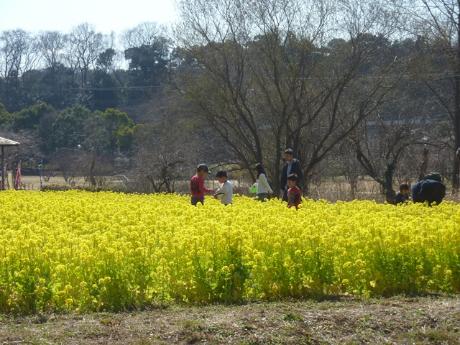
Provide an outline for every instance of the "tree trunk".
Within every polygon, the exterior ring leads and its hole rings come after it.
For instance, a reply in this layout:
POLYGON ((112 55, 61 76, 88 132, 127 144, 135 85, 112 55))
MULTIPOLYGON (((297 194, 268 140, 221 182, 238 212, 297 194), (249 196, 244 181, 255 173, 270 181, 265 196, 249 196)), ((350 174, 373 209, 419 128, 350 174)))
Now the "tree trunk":
POLYGON ((280 182, 281 176, 280 164, 281 158, 281 154, 280 150, 281 142, 280 135, 277 135, 275 142, 275 150, 274 161, 272 167, 273 171, 272 178, 272 188, 276 196, 280 192, 281 188, 284 188, 284 186, 282 187, 280 182))
POLYGON ((387 203, 394 203, 396 194, 393 188, 393 180, 395 169, 395 164, 391 163, 387 165, 387 166, 384 177, 384 181, 383 189, 387 203))
POLYGON ((358 187, 358 177, 354 177, 354 176, 350 178, 349 177, 350 193, 351 197, 354 201, 356 198, 358 187))
POLYGON ((312 179, 311 175, 309 175, 305 174, 304 177, 302 188, 303 195, 306 196, 310 196, 312 179))
MULTIPOLYGON (((455 77, 455 111, 454 126, 455 148, 455 152, 460 146, 460 75, 455 77)), ((459 190, 460 184, 459 178, 460 170, 460 162, 456 155, 454 155, 452 177, 452 193, 457 194, 459 190)), ((459 57, 459 63, 460 61, 460 55, 459 57)), ((460 69, 458 73, 456 74, 460 73, 460 69)))
MULTIPOLYGON (((460 146, 460 76, 455 76, 455 111, 454 126, 455 148, 455 152, 460 146)), ((454 154, 452 177, 452 193, 457 194, 459 190, 460 184, 459 178, 460 172, 460 162, 458 158, 454 154)))
POLYGON ((154 192, 157 193, 159 193, 159 189, 153 177, 154 176, 148 175, 147 174, 146 178, 150 183, 152 187, 154 192))
POLYGON ((429 161, 429 151, 427 147, 424 147, 422 159, 422 162, 420 166, 419 176, 419 180, 423 179, 427 174, 427 172, 429 161))
MULTIPOLYGON (((455 153, 460 146, 460 12, 458 13, 457 36, 456 67, 455 74, 455 101, 454 124, 455 150, 455 153)), ((459 178, 460 170, 460 162, 458 158, 454 155, 453 169, 452 180, 452 193, 457 194, 459 190, 460 184, 459 178)))

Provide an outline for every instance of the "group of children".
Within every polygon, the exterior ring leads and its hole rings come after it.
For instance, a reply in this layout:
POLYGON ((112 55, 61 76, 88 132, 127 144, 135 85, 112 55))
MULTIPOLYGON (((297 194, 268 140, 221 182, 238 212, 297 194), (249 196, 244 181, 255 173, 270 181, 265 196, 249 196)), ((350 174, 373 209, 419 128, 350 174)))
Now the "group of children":
MULTIPOLYGON (((412 187, 407 184, 402 184, 398 193, 391 202, 395 204, 402 204, 407 202, 412 198, 412 202, 428 203, 429 205, 441 203, 446 194, 446 187, 442 182, 442 178, 438 173, 433 173, 422 178, 416 183, 412 187)), ((191 202, 195 207, 198 203, 204 204, 205 195, 212 194, 215 198, 219 199, 223 205, 230 205, 233 201, 233 185, 228 179, 228 175, 226 171, 218 171, 215 177, 219 183, 219 187, 216 191, 205 188, 205 181, 209 173, 208 167, 204 164, 199 164, 196 170, 196 174, 190 180, 191 202)), ((298 185, 299 179, 297 174, 289 172, 286 180, 286 194, 282 197, 287 203, 289 208, 295 207, 297 210, 302 202, 302 192, 298 185)), ((268 181, 263 165, 259 163, 256 165, 257 181, 250 190, 256 194, 257 199, 264 202, 274 193, 268 181)))
POLYGON ((215 198, 220 198, 222 204, 227 205, 232 204, 233 194, 233 186, 228 180, 228 176, 226 171, 218 171, 215 178, 219 181, 220 186, 216 191, 205 188, 205 181, 209 173, 208 167, 204 164, 200 164, 197 168, 196 173, 191 179, 190 183, 191 199, 191 203, 195 206, 199 203, 204 204, 205 194, 213 194, 215 198))
MULTIPOLYGON (((213 195, 215 198, 220 200, 223 205, 230 205, 233 201, 233 185, 228 179, 228 175, 226 171, 218 171, 215 176, 219 183, 219 188, 215 191, 206 188, 205 181, 209 174, 209 168, 204 164, 197 165, 196 173, 191 179, 190 183, 191 199, 191 204, 195 206, 199 203, 204 204, 205 195, 213 195)), ((256 165, 257 177, 257 182, 254 184, 255 192, 257 199, 263 202, 266 201, 273 192, 268 181, 263 165, 259 163, 256 165)), ((297 210, 302 202, 302 194, 301 190, 298 186, 298 176, 295 174, 290 174, 287 179, 287 183, 288 189, 287 194, 288 208, 295 207, 297 210)))

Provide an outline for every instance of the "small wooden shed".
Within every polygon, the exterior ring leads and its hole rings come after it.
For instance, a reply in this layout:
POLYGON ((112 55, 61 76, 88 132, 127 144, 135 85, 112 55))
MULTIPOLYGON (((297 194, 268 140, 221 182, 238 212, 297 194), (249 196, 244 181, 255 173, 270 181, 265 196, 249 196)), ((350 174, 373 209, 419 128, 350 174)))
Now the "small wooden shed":
POLYGON ((1 163, 1 167, 0 165, 1 171, 1 182, 0 189, 3 190, 5 189, 5 171, 4 167, 5 155, 5 147, 17 146, 21 143, 12 140, 1 137, 0 137, 1 163))

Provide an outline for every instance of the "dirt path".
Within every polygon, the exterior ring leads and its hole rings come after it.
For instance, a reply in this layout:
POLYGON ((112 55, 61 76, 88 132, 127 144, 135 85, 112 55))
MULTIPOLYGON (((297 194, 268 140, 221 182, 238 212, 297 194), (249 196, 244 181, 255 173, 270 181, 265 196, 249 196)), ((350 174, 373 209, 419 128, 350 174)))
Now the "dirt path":
POLYGON ((396 298, 365 301, 343 300, 331 302, 284 302, 251 304, 240 306, 173 307, 142 312, 113 314, 103 313, 84 315, 43 315, 24 318, 0 317, 0 344, 176 344, 361 344, 460 344, 460 297, 442 298, 396 298))

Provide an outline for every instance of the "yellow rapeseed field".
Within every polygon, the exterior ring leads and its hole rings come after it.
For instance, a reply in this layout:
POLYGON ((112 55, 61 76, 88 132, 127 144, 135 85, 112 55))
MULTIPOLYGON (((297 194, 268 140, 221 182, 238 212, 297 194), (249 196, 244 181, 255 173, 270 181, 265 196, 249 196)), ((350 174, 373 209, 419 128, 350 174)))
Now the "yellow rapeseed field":
POLYGON ((460 205, 450 202, 431 208, 421 205, 412 205, 397 207, 366 201, 332 203, 305 201, 300 211, 289 209, 278 200, 260 203, 244 197, 236 197, 234 205, 226 207, 209 198, 205 206, 193 207, 189 205, 189 198, 175 195, 128 195, 111 193, 62 192, 1 192, 0 197, 0 313, 31 313, 45 311, 77 311, 122 310, 172 302, 195 303, 234 302, 288 298, 317 298, 330 295, 350 294, 365 296, 381 296, 435 292, 460 293, 460 205))

